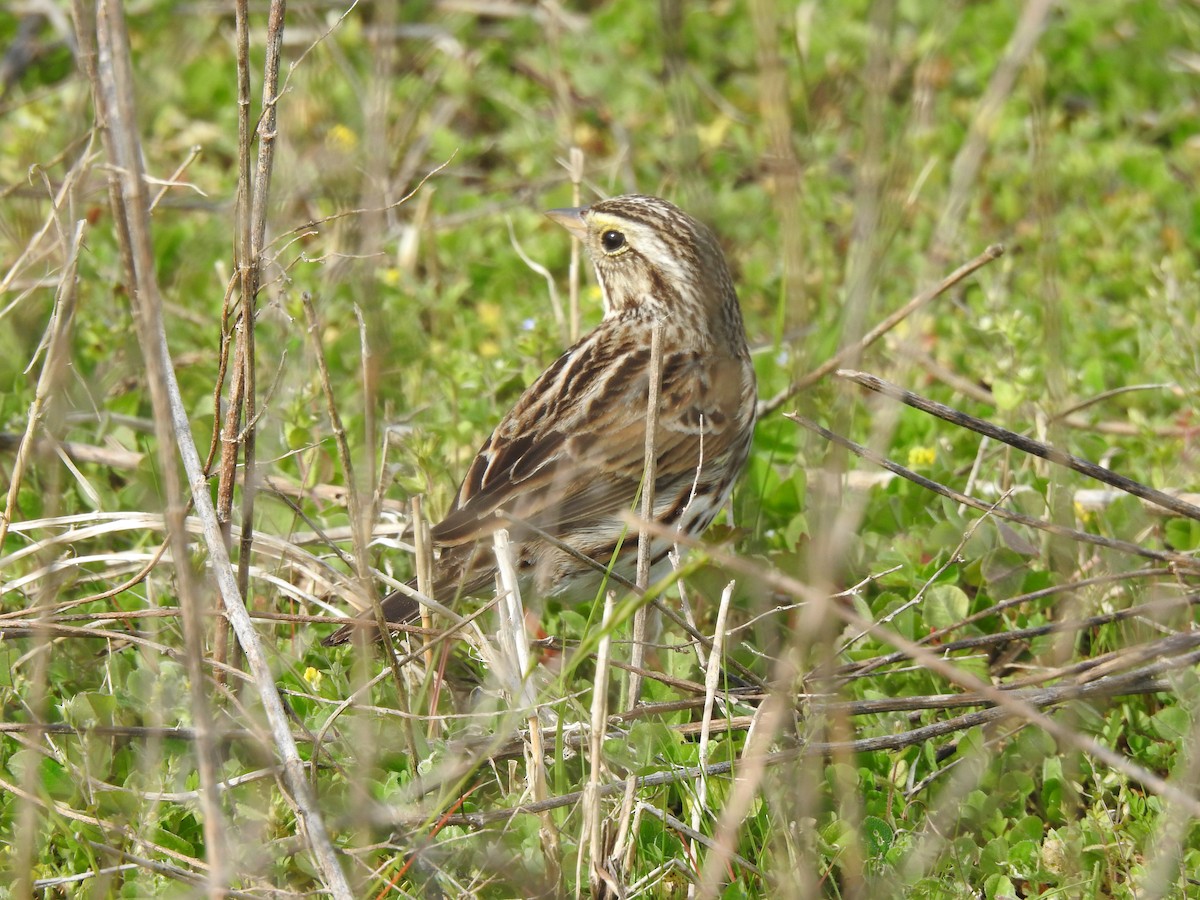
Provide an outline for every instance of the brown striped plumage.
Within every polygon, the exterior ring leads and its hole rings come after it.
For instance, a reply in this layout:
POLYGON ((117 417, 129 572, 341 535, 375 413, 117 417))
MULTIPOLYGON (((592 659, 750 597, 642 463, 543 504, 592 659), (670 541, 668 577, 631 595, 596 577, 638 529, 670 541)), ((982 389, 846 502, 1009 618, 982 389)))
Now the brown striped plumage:
MULTIPOLYGON (((432 593, 442 603, 492 587, 496 572, 490 537, 501 527, 509 528, 523 589, 539 596, 593 596, 602 577, 596 570, 536 534, 526 522, 607 567, 620 544, 615 570, 631 578, 637 547, 636 534, 625 539, 624 512, 635 510, 643 465, 653 325, 662 324, 663 363, 657 441, 654 517, 696 535, 706 528, 726 500, 748 457, 755 418, 756 386, 735 289, 720 248, 710 231, 666 200, 632 194, 602 201, 582 209, 554 210, 547 214, 582 240, 592 260, 603 295, 605 316, 598 326, 565 352, 528 388, 479 450, 446 517, 431 530, 438 552, 432 593)), ((384 615, 391 621, 410 621, 417 609, 410 599, 395 593, 384 600, 384 615)), ((353 626, 343 627, 325 643, 345 643, 353 626)), ((668 546, 660 540, 651 548, 656 562, 665 557, 668 546)))

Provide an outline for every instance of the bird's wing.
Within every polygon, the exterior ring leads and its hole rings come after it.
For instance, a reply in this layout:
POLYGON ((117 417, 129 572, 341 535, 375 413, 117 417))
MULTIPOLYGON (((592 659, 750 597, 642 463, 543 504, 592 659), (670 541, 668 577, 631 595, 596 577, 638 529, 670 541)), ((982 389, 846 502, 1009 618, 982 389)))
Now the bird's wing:
MULTIPOLYGON (((483 446, 466 475, 452 510, 432 531, 434 540, 445 547, 474 541, 507 524, 494 514, 498 509, 551 533, 563 533, 633 507, 643 470, 648 382, 649 350, 623 351, 617 345, 629 336, 602 328, 565 353, 529 388, 483 446)), ((665 353, 658 434, 656 492, 679 482, 692 483, 699 460, 718 461, 741 432, 748 409, 753 411, 753 383, 742 360, 705 357, 696 351, 665 353)))

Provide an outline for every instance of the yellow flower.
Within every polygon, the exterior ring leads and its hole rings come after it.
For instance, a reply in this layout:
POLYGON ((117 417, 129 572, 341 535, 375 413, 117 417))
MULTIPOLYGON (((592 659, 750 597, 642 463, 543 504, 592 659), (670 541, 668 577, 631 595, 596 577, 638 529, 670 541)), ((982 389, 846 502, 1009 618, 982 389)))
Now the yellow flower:
POLYGON ((318 690, 324 674, 313 667, 308 666, 303 674, 303 679, 314 690, 318 690))
POLYGON ((354 131, 342 124, 335 124, 329 130, 326 136, 326 142, 335 148, 348 151, 355 149, 358 143, 358 138, 354 131))
POLYGON ((707 150, 715 149, 723 143, 733 121, 727 116, 719 115, 708 124, 700 124, 696 126, 697 133, 701 146, 707 150))
POLYGON ((490 340, 485 340, 479 344, 478 349, 479 355, 486 358, 494 358, 500 354, 501 348, 497 342, 490 340))
POLYGON ((476 308, 476 312, 479 320, 484 326, 490 329, 496 329, 501 323, 503 318, 501 307, 497 304, 492 302, 485 301, 479 303, 476 308))
POLYGON ((919 468, 931 466, 936 459, 936 450, 932 447, 912 447, 908 453, 908 468, 919 468))

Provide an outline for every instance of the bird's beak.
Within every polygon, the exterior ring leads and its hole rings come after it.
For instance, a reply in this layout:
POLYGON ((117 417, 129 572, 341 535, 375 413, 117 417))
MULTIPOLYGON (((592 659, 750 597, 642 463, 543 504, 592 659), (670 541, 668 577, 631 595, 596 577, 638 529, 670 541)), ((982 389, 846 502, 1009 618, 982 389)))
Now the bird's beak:
POLYGON ((546 216, 569 231, 576 237, 582 240, 586 236, 587 230, 583 215, 587 208, 582 207, 578 208, 566 208, 552 209, 545 212, 546 216))

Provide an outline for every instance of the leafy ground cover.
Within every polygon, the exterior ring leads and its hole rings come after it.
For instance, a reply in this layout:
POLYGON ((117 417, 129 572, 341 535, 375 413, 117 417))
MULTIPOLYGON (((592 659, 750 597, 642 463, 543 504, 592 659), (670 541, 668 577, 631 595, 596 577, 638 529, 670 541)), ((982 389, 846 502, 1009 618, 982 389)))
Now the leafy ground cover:
MULTIPOLYGON (((119 164, 98 132, 86 51, 105 27, 50 5, 0 11, 0 456, 7 503, 0 554, 0 864, 11 896, 299 895, 336 887, 315 847, 324 828, 353 896, 526 896, 625 891, 629 896, 1200 897, 1194 607, 1200 522, 1185 509, 1171 512, 826 373, 793 395, 787 388, 992 243, 1006 251, 841 362, 1164 490, 1196 491, 1199 9, 1185 2, 1003 3, 472 3, 415 4, 290 4, 283 23, 271 180, 256 190, 265 226, 255 330, 253 546, 232 543, 275 687, 284 700, 311 796, 300 813, 253 667, 228 646, 197 512, 185 557, 163 542, 176 464, 158 457, 153 373, 131 308, 148 293, 126 264, 107 181, 119 164), (411 496, 436 518, 492 424, 570 338, 571 245, 540 210, 634 189, 668 197, 715 226, 737 275, 765 407, 749 469, 728 513, 684 564, 683 586, 697 631, 724 639, 715 667, 670 620, 657 637, 639 709, 626 709, 629 653, 628 626, 604 627, 602 605, 542 609, 542 629, 553 636, 522 700, 489 673, 494 611, 392 673, 377 652, 321 648, 334 616, 360 597, 349 487, 376 529, 365 559, 378 579, 412 575, 411 496), (858 458, 786 416, 793 411, 991 506, 981 512, 858 458), (207 613, 192 641, 181 603, 191 595, 207 613), (610 701, 603 730, 590 729, 596 693, 610 701), (330 409, 341 418, 354 475, 340 454, 330 409), (41 445, 19 453, 33 409, 41 445), (1057 525, 1057 533, 1001 517, 1007 511, 1057 525)), ((223 5, 125 4, 136 116, 113 127, 139 139, 165 336, 191 432, 204 455, 235 399, 240 243, 253 237, 237 200, 240 167, 238 19, 223 5)), ((269 32, 267 8, 248 9, 250 126, 259 122, 269 32)), ((577 281, 583 328, 599 316, 598 292, 584 273, 577 281)), ((245 492, 225 467, 237 527, 245 492)))

